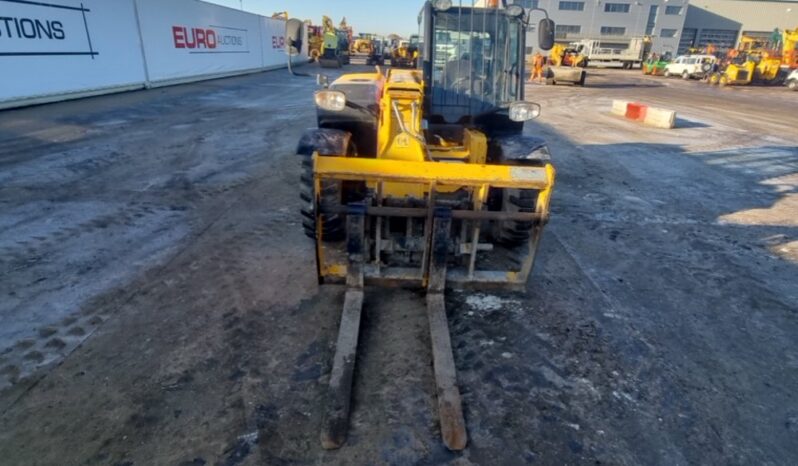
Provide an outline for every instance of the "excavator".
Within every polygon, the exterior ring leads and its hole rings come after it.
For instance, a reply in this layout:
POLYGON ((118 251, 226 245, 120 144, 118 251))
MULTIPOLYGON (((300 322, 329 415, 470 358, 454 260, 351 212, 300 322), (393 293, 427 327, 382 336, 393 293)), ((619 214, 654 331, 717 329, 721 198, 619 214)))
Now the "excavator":
POLYGON ((323 16, 322 27, 323 40, 321 46, 320 55, 318 61, 323 68, 340 68, 345 64, 349 64, 350 59, 349 50, 349 43, 347 31, 335 28, 331 19, 327 16, 323 16))
POLYGON ((555 44, 550 51, 548 61, 548 66, 545 73, 546 83, 550 85, 566 82, 581 86, 584 86, 587 72, 583 69, 587 66, 588 61, 586 56, 579 53, 576 49, 567 47, 561 44, 555 44))
POLYGON ((314 241, 318 282, 346 284, 346 289, 322 424, 321 445, 328 450, 342 447, 347 436, 362 309, 367 286, 407 286, 425 289, 441 437, 448 450, 464 450, 468 440, 444 301, 445 290, 452 287, 525 289, 550 212, 549 208, 556 173, 545 140, 524 131, 524 123, 539 116, 542 107, 525 99, 524 64, 526 33, 532 14, 546 14, 536 26, 541 50, 549 50, 554 42, 554 23, 542 9, 526 10, 517 4, 482 7, 454 6, 451 0, 426 1, 418 18, 422 35, 418 69, 391 69, 343 75, 332 82, 319 75, 320 88, 313 97, 317 108, 317 127, 305 131, 296 147, 302 170, 300 193, 304 233, 314 241))

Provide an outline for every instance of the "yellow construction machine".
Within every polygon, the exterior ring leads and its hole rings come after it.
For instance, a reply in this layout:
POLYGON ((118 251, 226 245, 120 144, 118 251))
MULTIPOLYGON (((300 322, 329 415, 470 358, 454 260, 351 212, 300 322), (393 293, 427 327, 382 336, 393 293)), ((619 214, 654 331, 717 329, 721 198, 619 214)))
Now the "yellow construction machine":
POLYGON ((366 34, 362 33, 358 35, 358 37, 353 40, 350 50, 350 54, 370 54, 373 50, 373 44, 376 36, 372 34, 366 34))
POLYGON ((717 84, 722 87, 729 85, 747 85, 755 82, 762 84, 775 84, 779 82, 782 77, 781 66, 781 57, 774 57, 765 52, 752 51, 754 52, 741 53, 736 60, 729 63, 723 71, 716 73, 709 77, 708 82, 711 84, 717 84))
POLYGON ((798 69, 798 28, 791 30, 785 30, 782 34, 782 61, 783 65, 791 69, 798 69))
POLYGON ((399 68, 416 68, 419 55, 419 35, 412 35, 408 41, 399 41, 392 51, 391 62, 391 66, 399 68))
MULTIPOLYGON (((323 68, 339 68, 350 62, 348 30, 342 29, 336 29, 329 17, 323 15, 322 27, 323 39, 320 54, 318 61, 323 68)), ((346 24, 344 19, 341 24, 346 24)))
MULTIPOLYGON (((324 448, 339 448, 345 441, 348 428, 352 383, 365 287, 400 285, 425 288, 429 321, 441 432, 445 445, 453 451, 465 448, 467 439, 443 297, 446 287, 505 287, 523 291, 533 266, 544 226, 548 220, 555 172, 545 140, 523 133, 524 122, 540 115, 540 105, 524 100, 524 57, 528 13, 518 5, 491 8, 459 7, 445 1, 426 2, 418 18, 423 35, 419 70, 396 69, 344 75, 331 83, 320 75, 321 88, 315 95, 318 128, 307 130, 297 146, 302 165, 301 190, 305 233, 314 240, 319 282, 347 284, 330 380, 328 405, 324 414, 321 441, 324 448)), ((540 47, 547 51, 553 43, 554 23, 546 17, 537 25, 540 47)))
POLYGON ((586 56, 582 54, 574 48, 559 44, 555 44, 549 52, 548 65, 545 76, 547 84, 552 85, 560 83, 569 83, 581 86, 584 86, 587 73, 584 68, 587 66, 588 61, 586 56))
POLYGON ((780 40, 773 43, 768 43, 763 39, 744 35, 741 39, 737 50, 733 50, 729 62, 723 70, 709 76, 708 83, 722 86, 731 85, 746 85, 754 83, 769 85, 775 85, 783 83, 792 69, 798 68, 798 51, 796 47, 798 43, 798 29, 794 30, 786 30, 780 33, 780 40))
POLYGON ((320 58, 324 40, 323 27, 319 26, 313 25, 311 20, 306 20, 304 23, 304 27, 307 32, 308 50, 309 57, 314 61, 316 61, 320 58))

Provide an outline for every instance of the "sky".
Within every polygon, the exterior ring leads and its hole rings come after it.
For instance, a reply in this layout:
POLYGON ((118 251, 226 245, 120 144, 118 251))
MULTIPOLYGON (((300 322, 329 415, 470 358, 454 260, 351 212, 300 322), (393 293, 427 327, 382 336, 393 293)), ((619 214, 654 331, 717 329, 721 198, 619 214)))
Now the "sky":
POLYGON ((243 10, 268 16, 280 11, 288 11, 290 17, 298 18, 303 20, 310 19, 316 24, 321 24, 322 14, 331 17, 336 25, 341 21, 342 17, 346 17, 347 23, 353 27, 355 33, 373 33, 383 35, 394 33, 406 36, 417 32, 417 18, 423 4, 423 0, 325 0, 204 0, 209 2, 239 9, 243 3, 243 10))

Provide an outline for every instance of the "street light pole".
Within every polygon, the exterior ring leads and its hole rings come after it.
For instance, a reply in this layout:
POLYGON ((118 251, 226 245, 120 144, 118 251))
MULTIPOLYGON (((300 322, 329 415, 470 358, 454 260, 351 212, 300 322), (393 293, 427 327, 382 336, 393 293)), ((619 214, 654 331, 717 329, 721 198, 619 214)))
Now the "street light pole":
POLYGON ((240 8, 243 12, 243 0, 239 0, 240 2, 240 8))

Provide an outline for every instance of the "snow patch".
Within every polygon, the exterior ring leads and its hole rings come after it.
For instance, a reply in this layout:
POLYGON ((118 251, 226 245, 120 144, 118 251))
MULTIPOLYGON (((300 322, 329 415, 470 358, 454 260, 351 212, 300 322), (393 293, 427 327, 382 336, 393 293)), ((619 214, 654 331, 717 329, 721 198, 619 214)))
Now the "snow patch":
POLYGON ((510 308, 507 310, 516 311, 521 304, 519 300, 503 299, 497 296, 485 294, 474 294, 476 295, 471 295, 466 298, 466 304, 474 310, 484 312, 490 312, 502 310, 504 308, 510 308))

